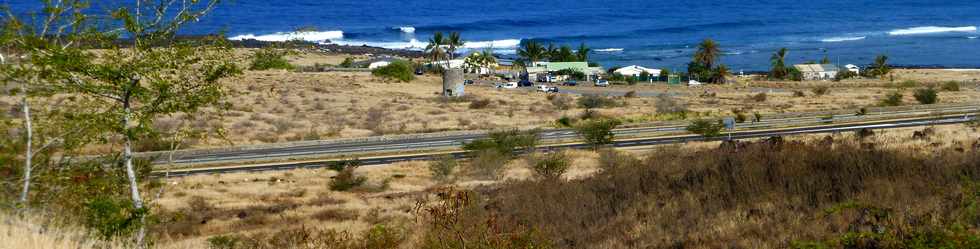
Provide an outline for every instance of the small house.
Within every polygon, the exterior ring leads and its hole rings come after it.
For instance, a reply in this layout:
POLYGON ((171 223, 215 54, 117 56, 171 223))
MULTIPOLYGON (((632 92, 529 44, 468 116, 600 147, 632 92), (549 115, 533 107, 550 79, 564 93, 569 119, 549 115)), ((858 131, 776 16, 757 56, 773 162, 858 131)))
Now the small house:
POLYGON ((834 79, 840 70, 840 68, 833 64, 799 64, 793 66, 802 73, 802 80, 827 80, 834 79))
POLYGON ((853 64, 849 64, 844 67, 849 71, 855 73, 855 74, 860 75, 860 68, 857 66, 853 64))
POLYGON ((613 72, 623 76, 636 78, 641 76, 645 71, 649 76, 654 77, 658 77, 661 73, 661 69, 652 69, 636 65, 630 65, 632 66, 623 67, 616 70, 613 72))
POLYGON ((386 66, 399 59, 398 58, 391 56, 384 55, 384 56, 373 57, 373 58, 367 60, 355 62, 352 65, 352 67, 359 68, 363 68, 374 69, 386 66))

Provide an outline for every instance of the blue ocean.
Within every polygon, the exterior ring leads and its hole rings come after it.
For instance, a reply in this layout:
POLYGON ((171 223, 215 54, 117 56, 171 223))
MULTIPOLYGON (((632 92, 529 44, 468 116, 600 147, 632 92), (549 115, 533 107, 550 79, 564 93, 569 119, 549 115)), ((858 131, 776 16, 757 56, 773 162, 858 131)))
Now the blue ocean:
MULTIPOLYGON (((212 14, 182 30, 182 34, 206 34, 224 32, 232 39, 284 40, 296 39, 352 45, 366 45, 397 49, 420 49, 434 32, 459 31, 467 42, 466 49, 492 48, 503 57, 514 57, 516 46, 529 39, 576 47, 583 42, 594 49, 591 59, 607 67, 632 65, 683 70, 700 40, 710 38, 720 42, 724 53, 721 60, 735 72, 766 70, 769 66, 768 58, 777 48, 786 47, 790 49, 789 63, 817 61, 825 57, 842 64, 869 64, 879 53, 888 55, 892 64, 912 66, 980 67, 980 31, 980 0, 917 1, 907 0, 820 0, 798 1, 756 0, 649 1, 631 0, 539 0, 533 1, 437 0, 234 0, 224 2, 212 14), (311 29, 318 32, 293 32, 311 29)), ((38 7, 34 0, 0 0, 18 13, 38 7)), ((133 1, 95 0, 93 5, 104 9, 116 4, 127 4, 133 1)))

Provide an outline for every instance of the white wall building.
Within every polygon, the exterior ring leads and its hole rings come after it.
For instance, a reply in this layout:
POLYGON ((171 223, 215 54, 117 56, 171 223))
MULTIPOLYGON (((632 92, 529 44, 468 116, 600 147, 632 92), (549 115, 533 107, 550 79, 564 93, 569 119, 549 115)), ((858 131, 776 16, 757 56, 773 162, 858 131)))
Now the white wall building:
POLYGON ((626 67, 620 68, 614 71, 614 73, 630 77, 638 77, 644 72, 648 73, 651 76, 655 77, 659 77, 661 70, 659 69, 653 69, 647 68, 640 66, 635 65, 631 65, 626 67))

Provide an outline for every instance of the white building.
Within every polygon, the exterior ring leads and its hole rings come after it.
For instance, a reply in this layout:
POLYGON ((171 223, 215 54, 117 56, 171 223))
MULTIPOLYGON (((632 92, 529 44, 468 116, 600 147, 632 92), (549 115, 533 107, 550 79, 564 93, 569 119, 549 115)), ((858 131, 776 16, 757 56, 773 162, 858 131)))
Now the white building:
POLYGON ((860 68, 857 66, 853 64, 849 64, 844 67, 849 71, 854 73, 860 75, 860 68))
POLYGON ((659 69, 651 69, 636 65, 630 65, 632 66, 623 67, 618 69, 614 71, 614 73, 625 76, 630 77, 637 77, 641 76, 643 72, 645 72, 654 77, 659 77, 661 70, 659 69))
POLYGON ((802 73, 802 80, 827 80, 834 79, 840 70, 840 68, 835 65, 831 64, 799 64, 793 66, 797 69, 802 73))
POLYGON ((378 62, 373 62, 368 65, 369 70, 370 69, 374 69, 390 65, 391 63, 391 61, 376 61, 378 62))

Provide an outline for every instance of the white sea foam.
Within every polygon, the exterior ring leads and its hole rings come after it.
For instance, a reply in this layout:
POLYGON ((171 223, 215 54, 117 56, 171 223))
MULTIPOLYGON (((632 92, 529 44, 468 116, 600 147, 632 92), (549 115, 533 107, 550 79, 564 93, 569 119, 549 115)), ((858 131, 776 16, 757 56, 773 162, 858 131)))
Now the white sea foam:
POLYGON ((470 49, 491 48, 499 49, 514 48, 519 47, 521 40, 517 39, 506 39, 504 40, 482 41, 468 41, 464 44, 464 48, 470 49))
POLYGON ((833 37, 822 39, 821 42, 831 43, 838 42, 855 41, 862 40, 866 39, 866 36, 855 36, 851 37, 833 37))
POLYGON ((276 42, 298 40, 314 42, 321 42, 329 40, 342 39, 344 36, 342 31, 305 31, 301 32, 290 32, 286 33, 280 32, 272 34, 260 35, 248 34, 231 37, 228 40, 245 40, 252 39, 262 41, 276 42))
POLYGON ((417 50, 421 50, 425 48, 428 44, 427 42, 423 42, 416 39, 412 39, 404 42, 384 42, 368 41, 346 40, 331 40, 330 43, 339 45, 356 46, 363 46, 377 47, 389 49, 398 49, 417 50))
POLYGON ((405 26, 401 27, 398 27, 399 30, 404 33, 414 33, 416 30, 416 28, 411 26, 405 26))
POLYGON ((979 37, 975 36, 971 36, 967 37, 967 39, 976 39, 979 37))
POLYGON ((624 51, 624 48, 605 48, 603 49, 597 49, 594 51, 599 52, 620 52, 624 51))
POLYGON ((917 27, 905 29, 898 29, 888 32, 888 34, 893 36, 910 35, 935 34, 933 33, 963 32, 977 32, 977 26, 950 27, 928 26, 922 27, 917 27))

